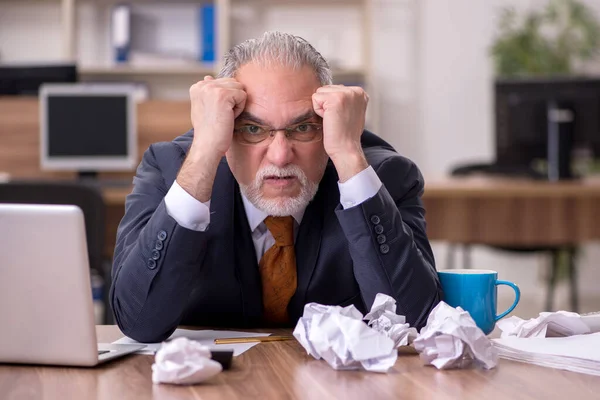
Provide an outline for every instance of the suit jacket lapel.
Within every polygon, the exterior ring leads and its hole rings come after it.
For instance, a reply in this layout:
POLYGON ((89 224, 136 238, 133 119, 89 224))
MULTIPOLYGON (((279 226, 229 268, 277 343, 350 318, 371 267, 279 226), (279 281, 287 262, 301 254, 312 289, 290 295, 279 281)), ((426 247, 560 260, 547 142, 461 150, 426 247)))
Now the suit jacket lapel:
POLYGON ((311 278, 316 267, 320 250, 324 220, 329 209, 333 210, 339 201, 339 193, 337 190, 337 175, 333 167, 330 162, 327 167, 323 178, 320 183, 318 192, 313 200, 307 207, 300 226, 297 237, 295 246, 297 275, 297 289, 295 294, 292 298, 288 307, 288 312, 293 323, 303 314, 303 307, 307 300, 307 293, 311 278))
POLYGON ((236 271, 241 286, 244 312, 248 323, 252 325, 260 323, 262 314, 262 285, 258 265, 256 258, 256 252, 252 238, 247 216, 245 210, 241 196, 239 186, 236 181, 234 193, 234 229, 235 233, 234 238, 234 247, 236 271))
POLYGON ((213 188, 210 207, 211 211, 211 220, 209 230, 215 242, 228 243, 224 246, 215 246, 215 250, 220 251, 215 257, 215 262, 220 263, 224 276, 234 274, 240 286, 241 292, 243 312, 247 323, 252 324, 254 320, 260 318, 262 311, 262 301, 261 284, 253 242, 239 191, 239 187, 232 174, 225 159, 219 165, 213 188))

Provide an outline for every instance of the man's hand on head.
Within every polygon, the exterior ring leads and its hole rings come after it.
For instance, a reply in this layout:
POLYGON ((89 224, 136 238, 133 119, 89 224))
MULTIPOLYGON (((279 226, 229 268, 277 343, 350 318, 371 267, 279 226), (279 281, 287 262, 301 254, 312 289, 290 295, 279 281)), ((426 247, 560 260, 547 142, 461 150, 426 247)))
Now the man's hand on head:
POLYGON ((203 80, 191 86, 190 90, 191 110, 191 119, 194 130, 194 136, 193 145, 215 152, 221 157, 226 153, 231 144, 233 134, 235 118, 240 115, 245 106, 247 95, 242 84, 234 78, 223 78, 215 79, 210 76, 205 76, 203 80))
POLYGON ((365 91, 359 87, 348 87, 341 85, 329 85, 321 87, 313 94, 312 99, 314 111, 323 119, 323 142, 325 150, 333 162, 339 175, 340 182, 344 182, 368 167, 361 147, 360 140, 365 124, 367 106, 369 98, 365 91))
POLYGON ((190 90, 191 110, 191 119, 194 130, 194 136, 192 144, 185 161, 177 177, 177 183, 187 192, 201 202, 209 201, 217 168, 221 159, 228 150, 232 142, 235 120, 242 112, 246 104, 247 94, 242 84, 233 78, 223 78, 215 79, 210 76, 205 76, 203 80, 191 86, 190 90))

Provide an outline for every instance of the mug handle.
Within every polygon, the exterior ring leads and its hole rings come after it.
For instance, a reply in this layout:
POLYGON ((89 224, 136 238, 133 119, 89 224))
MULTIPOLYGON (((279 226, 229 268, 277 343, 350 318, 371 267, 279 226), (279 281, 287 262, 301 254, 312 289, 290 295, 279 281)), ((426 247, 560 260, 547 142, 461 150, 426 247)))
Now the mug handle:
POLYGON ((518 303, 520 299, 520 291, 519 287, 515 284, 509 281, 497 280, 495 284, 496 286, 501 285, 506 285, 511 287, 515 292, 515 299, 513 303, 506 311, 499 315, 495 317, 496 322, 508 314, 515 308, 518 303))

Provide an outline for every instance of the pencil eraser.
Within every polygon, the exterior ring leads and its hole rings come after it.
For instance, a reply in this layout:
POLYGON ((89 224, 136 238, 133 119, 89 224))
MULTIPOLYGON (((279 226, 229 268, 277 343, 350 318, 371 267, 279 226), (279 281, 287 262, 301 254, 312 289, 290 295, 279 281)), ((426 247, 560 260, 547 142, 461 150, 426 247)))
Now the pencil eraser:
POLYGON ((224 370, 230 369, 232 362, 233 354, 233 350, 226 349, 222 349, 217 350, 211 349, 211 358, 221 364, 224 370))

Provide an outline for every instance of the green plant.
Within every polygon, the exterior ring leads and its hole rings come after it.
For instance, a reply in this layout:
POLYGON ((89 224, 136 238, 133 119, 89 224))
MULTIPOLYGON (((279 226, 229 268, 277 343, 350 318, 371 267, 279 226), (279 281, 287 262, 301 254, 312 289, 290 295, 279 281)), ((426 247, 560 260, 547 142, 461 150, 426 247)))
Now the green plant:
POLYGON ((577 63, 590 60, 600 55, 600 24, 592 10, 577 0, 550 0, 544 9, 540 11, 532 11, 521 19, 513 7, 503 9, 499 24, 499 34, 495 40, 491 49, 497 75, 505 77, 563 75, 573 73, 577 63))

